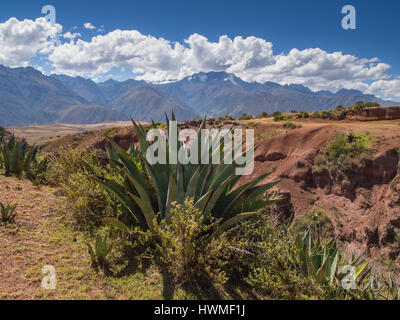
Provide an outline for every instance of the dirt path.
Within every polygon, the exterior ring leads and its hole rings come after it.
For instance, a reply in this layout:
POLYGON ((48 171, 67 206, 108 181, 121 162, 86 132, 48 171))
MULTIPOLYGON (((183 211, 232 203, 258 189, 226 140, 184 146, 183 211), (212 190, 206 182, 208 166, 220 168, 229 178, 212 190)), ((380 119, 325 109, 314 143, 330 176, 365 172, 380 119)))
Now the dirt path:
POLYGON ((4 204, 17 204, 16 226, 8 226, 0 225, 0 299, 161 299, 161 286, 158 274, 150 275, 136 274, 119 277, 107 277, 101 272, 97 272, 90 267, 89 259, 83 233, 72 230, 65 221, 65 215, 62 214, 65 204, 62 198, 55 195, 56 190, 48 187, 36 188, 28 181, 5 177, 0 175, 0 202, 4 204), (40 288, 44 276, 41 271, 45 265, 55 266, 57 283, 55 290, 47 290, 40 288))

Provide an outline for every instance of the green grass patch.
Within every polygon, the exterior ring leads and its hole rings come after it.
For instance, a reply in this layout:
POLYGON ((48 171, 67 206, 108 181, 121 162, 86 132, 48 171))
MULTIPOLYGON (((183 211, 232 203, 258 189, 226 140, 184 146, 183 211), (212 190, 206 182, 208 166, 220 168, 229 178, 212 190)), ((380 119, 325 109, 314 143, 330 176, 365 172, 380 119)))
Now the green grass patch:
POLYGON ((374 152, 375 148, 374 148, 379 139, 367 132, 358 132, 360 133, 339 134, 329 143, 322 154, 317 155, 314 161, 314 166, 313 171, 319 171, 323 168, 327 168, 334 171, 338 170, 345 171, 349 170, 353 168, 362 166, 368 158, 369 160, 374 152))

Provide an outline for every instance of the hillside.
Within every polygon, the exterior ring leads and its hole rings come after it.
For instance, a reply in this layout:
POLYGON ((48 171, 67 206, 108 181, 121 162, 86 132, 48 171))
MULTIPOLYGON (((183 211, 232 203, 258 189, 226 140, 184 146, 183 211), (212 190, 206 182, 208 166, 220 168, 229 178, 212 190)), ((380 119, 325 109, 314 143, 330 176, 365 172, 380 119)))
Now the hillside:
POLYGON ((44 75, 38 71, 30 67, 13 69, 0 66, 0 125, 15 125, 38 124, 60 122, 64 119, 70 121, 75 116, 67 114, 71 111, 71 106, 79 105, 83 107, 75 110, 75 115, 77 110, 84 110, 78 114, 79 123, 92 123, 93 112, 97 113, 97 117, 102 120, 111 118, 121 120, 125 120, 116 112, 88 104, 85 99, 68 89, 58 80, 44 75), (93 110, 91 113, 89 109, 93 110))
POLYGON ((53 75, 49 77, 32 68, 12 68, 0 67, 0 125, 17 125, 55 123, 79 123, 84 124, 108 121, 129 120, 129 115, 140 121, 160 121, 164 119, 164 113, 174 111, 179 120, 199 119, 206 114, 210 117, 216 117, 228 115, 238 118, 243 114, 257 115, 263 112, 272 113, 276 111, 288 112, 293 109, 311 111, 332 109, 339 105, 347 107, 358 101, 370 102, 375 100, 386 106, 394 105, 394 102, 381 100, 371 95, 366 95, 359 91, 342 89, 336 93, 326 91, 314 92, 301 85, 281 85, 272 82, 260 83, 248 83, 232 75, 222 72, 199 73, 176 82, 164 84, 151 84, 143 81, 129 80, 121 82, 110 80, 100 83, 80 77, 75 78, 64 75, 53 75))
MULTIPOLYGON (((276 188, 281 192, 288 195, 288 203, 283 203, 283 208, 289 205, 291 213, 283 211, 284 215, 294 214, 293 219, 299 219, 310 214, 317 206, 321 206, 333 225, 333 233, 341 239, 352 251, 363 252, 367 251, 371 255, 389 254, 391 249, 385 247, 386 227, 389 223, 400 226, 396 221, 400 219, 398 195, 395 190, 400 179, 400 117, 396 120, 387 120, 362 122, 352 120, 334 121, 303 119, 290 121, 302 127, 294 130, 283 129, 284 122, 276 122, 270 118, 241 121, 240 129, 250 126, 255 129, 255 136, 259 147, 255 155, 255 170, 253 174, 242 178, 241 184, 276 168, 276 172, 265 181, 282 180, 276 188), (339 133, 368 132, 380 140, 370 161, 358 171, 352 172, 354 183, 348 191, 343 191, 340 182, 335 180, 327 173, 312 173, 316 157, 339 133), (367 229, 378 233, 378 237, 372 244, 367 229), (374 249, 380 246, 382 250, 374 249)), ((106 159, 105 147, 107 140, 106 135, 125 148, 138 141, 134 132, 130 127, 94 131, 70 136, 46 145, 43 151, 47 153, 55 152, 59 153, 71 147, 81 150, 95 151, 101 159, 106 159)), ((190 123, 191 127, 196 128, 196 123, 190 123)))
MULTIPOLYGON (((263 207, 257 215, 234 225, 231 230, 207 243, 207 232, 201 230, 190 215, 177 219, 178 224, 155 237, 158 229, 146 232, 124 211, 119 202, 103 189, 93 178, 105 177, 117 183, 135 181, 136 177, 129 176, 131 180, 122 179, 116 167, 112 169, 106 150, 107 141, 112 140, 126 151, 132 145, 140 145, 137 133, 131 125, 122 122, 123 127, 95 125, 75 128, 84 131, 67 135, 41 145, 40 156, 47 156, 51 162, 42 185, 20 178, 3 176, 4 170, 0 172, 0 203, 17 205, 17 214, 14 222, 1 224, 0 257, 14 256, 11 266, 0 263, 0 297, 10 299, 242 299, 344 299, 336 284, 330 287, 312 277, 305 277, 300 270, 301 259, 293 249, 296 237, 309 228, 314 236, 319 234, 324 244, 335 238, 340 249, 342 264, 352 255, 360 256, 368 267, 366 273, 389 275, 399 283, 400 257, 400 192, 400 121, 397 117, 398 107, 390 108, 366 108, 359 114, 360 120, 345 119, 340 121, 308 118, 275 121, 271 118, 255 118, 243 121, 211 120, 207 122, 207 128, 229 128, 254 129, 258 148, 255 154, 255 171, 250 175, 239 178, 238 188, 269 172, 273 173, 259 181, 257 187, 275 181, 280 182, 267 191, 267 196, 282 195, 275 204, 263 207), (94 263, 86 248, 86 243, 93 243, 106 233, 113 248, 104 265, 94 263), (46 263, 57 268, 57 290, 47 291, 40 288, 41 268, 46 263), (167 240, 169 251, 153 251, 153 241, 174 234, 173 242, 167 240), (186 273, 201 270, 202 263, 210 264, 208 282, 202 278, 188 277, 186 273), (178 277, 169 279, 172 284, 166 283, 165 264, 155 256, 159 253, 167 256, 171 274, 178 277), (182 256, 192 259, 191 251, 201 256, 202 262, 186 264, 182 256), (135 229, 119 229, 121 222, 134 225, 135 229), (109 222, 106 218, 118 218, 119 224, 109 222), (271 285, 270 278, 278 282, 279 286, 271 285), (200 232, 191 238, 191 232, 200 232), (391 110, 385 114, 378 110, 391 110)), ((254 184, 240 199, 240 207, 250 205, 249 198, 256 188, 254 184)), ((201 121, 190 121, 179 124, 181 128, 198 128, 201 121)), ((220 198, 225 204, 214 212, 223 212, 225 207, 235 210, 225 200, 230 197, 225 195, 220 198)), ((382 291, 384 295, 375 298, 392 299, 391 291, 382 291)), ((367 299, 361 289, 355 299, 367 299)), ((148 191, 153 193, 152 201, 157 202, 156 193, 164 190, 148 191)), ((152 188, 148 180, 139 187, 152 188)), ((190 212, 190 203, 186 202, 183 207, 190 212)), ((40 126, 26 128, 27 132, 33 129, 40 130, 40 126)))

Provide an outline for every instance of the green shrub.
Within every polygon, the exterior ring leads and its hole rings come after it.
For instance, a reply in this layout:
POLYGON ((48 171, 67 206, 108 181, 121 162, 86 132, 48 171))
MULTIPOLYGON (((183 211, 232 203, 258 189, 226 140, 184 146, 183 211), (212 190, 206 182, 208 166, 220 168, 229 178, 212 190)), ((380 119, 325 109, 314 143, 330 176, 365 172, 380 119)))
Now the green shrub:
POLYGON ((314 164, 317 166, 323 166, 327 164, 327 160, 326 157, 320 154, 316 156, 314 160, 314 164))
POLYGON ((340 134, 326 147, 324 155, 331 166, 344 170, 350 169, 354 165, 359 166, 363 164, 366 159, 370 158, 373 152, 373 146, 377 139, 367 132, 363 133, 340 134))
POLYGON ((275 112, 272 114, 274 121, 281 121, 287 119, 283 113, 281 112, 275 112))
POLYGON ((236 287, 240 287, 241 282, 250 285, 252 291, 256 292, 259 297, 270 299, 308 299, 318 296, 318 288, 308 279, 301 274, 300 269, 300 263, 298 251, 295 240, 295 235, 283 225, 278 225, 275 221, 268 217, 262 214, 247 220, 228 232, 227 237, 230 244, 231 253, 229 260, 229 282, 236 287))
POLYGON ((0 149, 2 156, 2 162, 4 166, 6 176, 11 175, 15 175, 21 178, 23 174, 24 175, 33 181, 37 180, 38 176, 43 174, 48 168, 46 159, 42 159, 39 163, 37 158, 38 154, 38 148, 34 146, 30 148, 25 140, 16 141, 15 137, 12 135, 8 142, 2 142, 0 149))
POLYGON ((59 187, 61 192, 66 198, 69 204, 69 208, 79 228, 86 229, 91 229, 95 226, 101 225, 103 218, 108 217, 119 218, 127 222, 131 221, 130 215, 123 215, 120 204, 110 193, 106 191, 93 180, 93 176, 98 175, 102 176, 114 181, 123 181, 123 177, 119 173, 117 169, 113 168, 107 169, 101 166, 95 154, 76 150, 67 150, 59 155, 51 158, 51 169, 45 173, 45 179, 50 185, 59 187), (90 164, 90 171, 85 165, 90 164))
POLYGON ((357 101, 351 108, 350 106, 350 111, 354 114, 360 114, 364 109, 372 107, 380 107, 380 104, 376 101, 366 103, 362 101, 357 101))
POLYGON ((245 113, 246 114, 244 114, 238 119, 241 120, 249 120, 253 119, 253 116, 249 115, 245 113))
POLYGON ((304 119, 311 117, 310 116, 308 112, 304 111, 302 113, 304 119))
POLYGON ((155 240, 156 248, 153 254, 156 262, 159 266, 163 274, 168 274, 176 286, 180 286, 197 287, 198 285, 223 284, 227 281, 227 276, 224 270, 229 261, 227 257, 227 252, 228 244, 224 236, 216 237, 212 236, 213 230, 218 228, 217 221, 207 222, 203 213, 195 207, 193 199, 187 199, 183 205, 174 203, 170 212, 170 222, 154 219, 154 229, 152 233, 155 240))
POLYGON ((283 126, 284 129, 289 129, 291 130, 303 127, 300 125, 295 124, 291 122, 287 122, 289 123, 285 123, 283 126))
POLYGON ((6 224, 12 222, 10 223, 14 222, 14 220, 16 216, 16 205, 12 205, 6 204, 8 205, 2 205, 4 204, 0 203, 0 213, 1 221, 6 224))
POLYGON ((378 107, 382 106, 376 101, 372 101, 374 102, 368 102, 366 103, 366 107, 378 107))
POLYGON ((334 109, 337 111, 343 111, 347 109, 344 107, 345 106, 339 105, 334 109))
POLYGON ((361 256, 355 259, 353 257, 349 262, 345 257, 341 251, 336 240, 333 239, 325 243, 322 242, 318 236, 317 241, 312 240, 311 231, 309 230, 303 235, 299 235, 296 241, 299 252, 301 264, 301 271, 303 275, 316 281, 320 286, 325 287, 328 298, 343 299, 348 297, 357 296, 364 294, 363 289, 363 284, 368 284, 369 279, 366 279, 371 276, 371 268, 368 263, 361 256), (349 283, 344 283, 346 277, 351 268, 354 268, 354 273, 349 283), (333 298, 328 296, 333 294, 333 298))
POLYGON ((322 117, 322 113, 319 111, 317 111, 312 114, 312 118, 317 119, 321 119, 322 117))
POLYGON ((91 263, 93 267, 99 267, 104 268, 106 264, 106 260, 108 255, 110 254, 113 247, 113 245, 108 243, 108 237, 99 235, 96 238, 93 248, 91 244, 87 243, 85 244, 87 245, 91 260, 91 263))
POLYGON ((328 215, 323 206, 319 204, 314 209, 311 213, 304 216, 295 220, 293 224, 293 229, 296 233, 308 231, 306 230, 310 229, 317 234, 330 235, 333 233, 334 229, 333 225, 328 215))

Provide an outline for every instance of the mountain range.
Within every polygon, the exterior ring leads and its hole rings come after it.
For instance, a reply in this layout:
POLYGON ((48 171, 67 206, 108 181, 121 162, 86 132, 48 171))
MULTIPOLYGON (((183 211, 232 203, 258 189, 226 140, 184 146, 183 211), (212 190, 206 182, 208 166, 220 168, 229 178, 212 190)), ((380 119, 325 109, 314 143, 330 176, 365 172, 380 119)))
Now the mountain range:
POLYGON ((32 67, 20 68, 8 68, 0 65, 0 125, 20 125, 54 123, 84 124, 128 120, 130 116, 139 121, 164 121, 164 114, 174 110, 178 121, 201 118, 205 113, 209 117, 229 115, 237 118, 244 114, 256 115, 262 112, 272 113, 276 111, 286 112, 294 109, 312 111, 332 109, 338 105, 349 106, 358 101, 370 102, 376 100, 383 105, 396 105, 391 101, 384 101, 372 95, 366 95, 360 91, 343 89, 335 93, 327 91, 314 92, 304 86, 297 84, 285 85, 269 82, 263 84, 246 82, 235 76, 224 72, 199 73, 175 82, 164 84, 150 84, 143 81, 129 80, 122 82, 111 80, 99 83, 80 77, 71 77, 64 75, 55 75, 47 76, 32 67))

